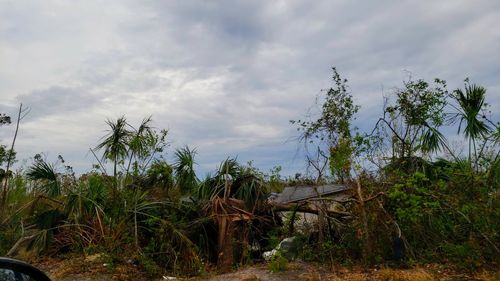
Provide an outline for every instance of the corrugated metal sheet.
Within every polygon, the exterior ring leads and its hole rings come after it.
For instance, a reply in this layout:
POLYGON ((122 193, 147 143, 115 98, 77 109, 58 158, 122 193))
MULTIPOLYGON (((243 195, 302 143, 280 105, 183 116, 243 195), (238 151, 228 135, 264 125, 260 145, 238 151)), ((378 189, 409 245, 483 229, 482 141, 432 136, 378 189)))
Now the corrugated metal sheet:
POLYGON ((326 196, 337 193, 341 193, 349 189, 344 185, 324 185, 320 186, 299 186, 287 187, 273 199, 275 201, 279 203, 288 203, 300 201, 313 198, 316 198, 320 196, 326 196))

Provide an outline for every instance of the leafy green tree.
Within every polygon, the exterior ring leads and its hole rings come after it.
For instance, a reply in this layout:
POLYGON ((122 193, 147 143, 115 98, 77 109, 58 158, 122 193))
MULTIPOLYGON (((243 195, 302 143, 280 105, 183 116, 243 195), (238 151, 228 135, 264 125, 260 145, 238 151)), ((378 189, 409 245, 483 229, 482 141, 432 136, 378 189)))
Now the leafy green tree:
POLYGON ((421 79, 415 81, 411 80, 404 83, 404 87, 395 91, 396 98, 394 103, 390 105, 387 99, 384 108, 384 115, 377 121, 374 132, 377 130, 388 137, 384 139, 387 139, 391 141, 392 160, 399 159, 411 159, 418 153, 433 153, 441 150, 446 147, 450 153, 445 138, 439 130, 439 127, 443 125, 445 114, 444 108, 447 104, 446 98, 448 94, 445 80, 435 79, 434 86, 421 79))
MULTIPOLYGON (((352 97, 347 85, 348 80, 341 77, 336 68, 332 68, 333 72, 332 78, 334 85, 332 88, 322 91, 326 93, 325 99, 321 107, 320 115, 317 119, 309 120, 291 120, 290 122, 298 126, 297 130, 300 132, 299 140, 306 145, 312 145, 317 147, 318 155, 330 160, 330 166, 332 174, 342 180, 349 174, 350 168, 351 146, 352 138, 351 133, 352 129, 351 126, 356 114, 359 110, 359 106, 354 104, 352 97)), ((320 170, 322 165, 309 161, 314 166, 320 170)))

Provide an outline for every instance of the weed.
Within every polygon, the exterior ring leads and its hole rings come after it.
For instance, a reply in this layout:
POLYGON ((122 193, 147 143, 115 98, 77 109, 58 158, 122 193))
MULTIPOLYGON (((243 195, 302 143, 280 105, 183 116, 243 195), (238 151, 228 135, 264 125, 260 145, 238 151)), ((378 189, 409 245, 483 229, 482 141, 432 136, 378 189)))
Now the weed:
POLYGON ((287 270, 288 266, 288 260, 278 251, 272 258, 268 265, 269 270, 274 273, 279 272, 281 272, 287 270))

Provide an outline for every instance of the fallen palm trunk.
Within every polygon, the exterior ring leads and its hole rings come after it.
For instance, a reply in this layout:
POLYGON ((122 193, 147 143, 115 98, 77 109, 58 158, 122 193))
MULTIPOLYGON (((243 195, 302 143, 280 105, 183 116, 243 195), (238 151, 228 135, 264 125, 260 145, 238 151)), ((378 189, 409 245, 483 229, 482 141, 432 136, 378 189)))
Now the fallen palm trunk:
POLYGON ((242 221, 247 221, 253 219, 253 214, 242 209, 243 205, 243 201, 232 198, 223 199, 219 197, 212 198, 211 211, 212 215, 216 221, 218 226, 218 258, 217 265, 219 272, 227 272, 231 270, 233 263, 233 236, 237 226, 237 222, 242 221))

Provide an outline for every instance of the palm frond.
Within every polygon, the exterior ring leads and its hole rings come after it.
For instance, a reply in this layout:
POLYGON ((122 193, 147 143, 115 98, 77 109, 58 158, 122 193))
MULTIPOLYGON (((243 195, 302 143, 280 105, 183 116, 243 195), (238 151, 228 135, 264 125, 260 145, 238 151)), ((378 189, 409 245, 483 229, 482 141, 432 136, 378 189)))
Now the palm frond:
POLYGON ((106 123, 109 127, 108 133, 101 142, 95 148, 98 150, 104 149, 103 155, 103 159, 106 160, 106 159, 114 161, 123 157, 128 154, 128 143, 131 133, 127 128, 126 118, 123 115, 114 122, 108 119, 106 123))
POLYGON ((194 157, 196 154, 196 150, 192 150, 187 147, 181 148, 176 150, 175 155, 175 159, 174 167, 176 179, 176 183, 181 192, 185 194, 189 193, 195 190, 199 182, 194 169, 194 163, 195 165, 194 157))
POLYGON ((455 90, 454 98, 460 107, 459 118, 459 124, 458 133, 463 132, 467 139, 476 139, 480 137, 485 137, 491 129, 481 118, 481 111, 484 107, 486 91, 484 87, 473 84, 466 84, 465 90, 459 89, 455 90), (465 126, 462 128, 462 123, 465 126))
POLYGON ((39 159, 34 162, 32 166, 27 169, 26 175, 29 180, 35 181, 35 188, 50 197, 57 196, 61 194, 61 189, 58 180, 57 174, 53 165, 46 162, 45 160, 39 159))
POLYGON ((421 147, 423 152, 427 152, 431 153, 439 151, 443 150, 441 149, 446 146, 446 139, 443 134, 436 129, 436 128, 431 127, 427 127, 422 136, 421 145, 421 147))

